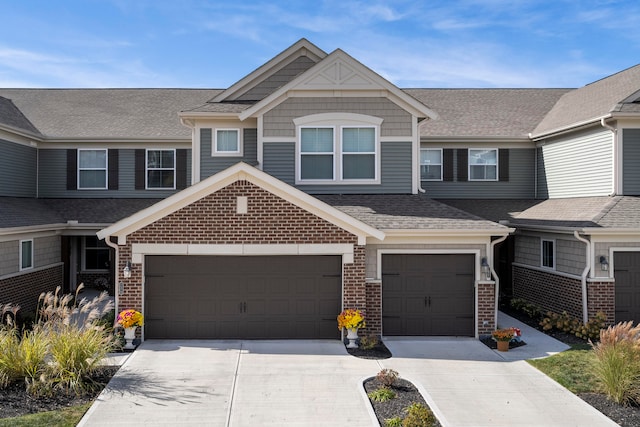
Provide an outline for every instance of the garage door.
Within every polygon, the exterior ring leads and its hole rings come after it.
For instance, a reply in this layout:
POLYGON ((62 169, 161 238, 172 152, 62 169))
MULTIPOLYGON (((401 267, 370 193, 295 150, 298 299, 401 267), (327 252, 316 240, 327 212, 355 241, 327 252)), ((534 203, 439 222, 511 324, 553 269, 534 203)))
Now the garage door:
POLYGON ((640 322, 640 252, 614 252, 614 259, 615 295, 615 317, 616 322, 626 321, 631 320, 635 322, 640 322))
POLYGON ((228 256, 146 256, 145 261, 145 338, 241 339, 340 338, 335 319, 341 308, 341 256, 250 256, 246 257, 228 256))
POLYGON ((383 288, 383 335, 431 336, 437 335, 448 336, 475 336, 474 322, 475 304, 474 277, 475 259, 474 255, 406 254, 388 254, 382 256, 383 288))

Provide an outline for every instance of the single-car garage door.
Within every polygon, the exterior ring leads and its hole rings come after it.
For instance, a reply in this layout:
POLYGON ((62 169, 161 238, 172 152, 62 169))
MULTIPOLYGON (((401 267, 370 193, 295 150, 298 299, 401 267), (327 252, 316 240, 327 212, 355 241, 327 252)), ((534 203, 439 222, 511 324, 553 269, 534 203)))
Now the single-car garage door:
POLYGON ((615 295, 615 321, 618 322, 631 320, 637 323, 640 322, 640 252, 614 252, 614 259, 615 295))
POLYGON ((427 336, 475 336, 475 293, 474 286, 475 256, 470 254, 382 254, 383 335, 427 336))
POLYGON ((335 320, 341 308, 341 257, 337 256, 145 256, 145 338, 227 339, 270 339, 319 338, 340 339, 335 320))

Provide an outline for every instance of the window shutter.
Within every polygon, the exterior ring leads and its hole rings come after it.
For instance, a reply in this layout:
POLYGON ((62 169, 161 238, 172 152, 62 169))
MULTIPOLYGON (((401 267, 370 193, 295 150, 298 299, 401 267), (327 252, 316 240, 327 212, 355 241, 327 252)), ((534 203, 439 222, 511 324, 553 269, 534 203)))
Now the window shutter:
POLYGON ((499 181, 509 181, 509 149, 500 149, 498 154, 499 160, 498 159, 499 164, 498 169, 499 167, 499 181))
POLYGON ((187 186, 187 149, 176 149, 176 189, 185 189, 187 186))
POLYGON ((67 149, 67 190, 77 190, 77 181, 78 177, 77 164, 77 158, 78 154, 76 149, 67 149))
POLYGON ((454 149, 443 149, 443 181, 453 181, 454 177, 454 166, 453 162, 454 156, 454 149))
POLYGON ((115 149, 108 149, 108 190, 118 190, 119 184, 119 150, 115 149))
POLYGON ((468 181, 468 150, 464 149, 457 149, 457 180, 461 182, 468 181))
POLYGON ((135 190, 145 190, 145 185, 145 153, 146 153, 144 149, 135 149, 135 190))

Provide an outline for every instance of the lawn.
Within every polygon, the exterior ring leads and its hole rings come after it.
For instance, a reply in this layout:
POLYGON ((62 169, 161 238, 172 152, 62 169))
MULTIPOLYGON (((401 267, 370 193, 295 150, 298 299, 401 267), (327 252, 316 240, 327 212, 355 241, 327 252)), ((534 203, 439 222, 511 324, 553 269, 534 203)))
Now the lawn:
POLYGON ((596 360, 595 356, 589 344, 573 344, 571 349, 543 359, 528 360, 529 363, 550 377, 575 394, 582 393, 586 393, 598 391, 598 381, 595 376, 593 367, 596 360))
POLYGON ((43 426, 54 427, 74 427, 79 423, 84 414, 90 407, 91 403, 83 404, 59 410, 33 414, 12 418, 0 419, 0 427, 39 427, 43 426))

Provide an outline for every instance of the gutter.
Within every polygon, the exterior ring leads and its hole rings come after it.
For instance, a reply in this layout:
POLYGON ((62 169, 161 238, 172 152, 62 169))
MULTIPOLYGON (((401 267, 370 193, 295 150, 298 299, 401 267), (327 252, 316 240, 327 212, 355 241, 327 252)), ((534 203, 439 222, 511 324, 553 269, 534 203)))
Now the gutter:
POLYGON ((584 238, 580 237, 578 231, 574 231, 574 237, 578 240, 586 244, 586 264, 584 269, 581 275, 582 299, 583 315, 583 322, 585 325, 588 321, 588 313, 587 282, 587 276, 590 270, 590 263, 591 259, 590 255, 591 249, 591 242, 584 238))
POLYGON ((498 323, 498 315, 499 289, 500 291, 499 282, 499 277, 496 272, 494 268, 494 252, 495 246, 499 243, 501 243, 507 239, 508 235, 505 235, 495 240, 491 241, 490 246, 490 250, 488 254, 488 263, 490 268, 491 274, 495 281, 494 316, 494 324, 497 329, 498 323))

